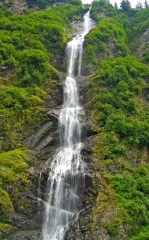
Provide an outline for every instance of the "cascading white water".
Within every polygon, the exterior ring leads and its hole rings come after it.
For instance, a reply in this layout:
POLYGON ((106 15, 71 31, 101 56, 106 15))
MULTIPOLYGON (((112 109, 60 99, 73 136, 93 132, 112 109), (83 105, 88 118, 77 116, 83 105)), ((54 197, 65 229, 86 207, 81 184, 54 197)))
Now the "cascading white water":
POLYGON ((79 117, 83 109, 79 104, 77 88, 76 82, 74 78, 74 72, 76 61, 76 59, 79 59, 78 68, 78 75, 82 74, 81 73, 82 49, 83 48, 84 36, 89 32, 90 28, 90 21, 89 12, 87 12, 84 17, 83 28, 83 32, 81 35, 77 36, 70 41, 67 45, 68 57, 68 76, 65 81, 64 88, 64 100, 63 107, 60 114, 59 121, 60 143, 60 147, 57 152, 53 159, 47 183, 47 197, 45 205, 45 210, 44 221, 42 230, 43 240, 63 240, 64 236, 65 226, 66 228, 73 219, 74 221, 82 207, 82 199, 84 190, 84 186, 83 163, 81 155, 81 126, 79 121, 79 117))

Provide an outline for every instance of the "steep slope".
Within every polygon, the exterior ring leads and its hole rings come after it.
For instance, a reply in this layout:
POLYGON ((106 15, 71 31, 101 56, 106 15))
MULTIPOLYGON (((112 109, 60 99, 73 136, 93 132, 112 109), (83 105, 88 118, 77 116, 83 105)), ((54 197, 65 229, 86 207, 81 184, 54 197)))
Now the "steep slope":
MULTIPOLYGON (((1 31, 0 36, 1 40, 0 57, 1 55, 0 64, 0 116, 1 120, 0 129, 0 146, 1 184, 0 188, 1 196, 0 204, 1 228, 1 232, 0 239, 24 239, 26 237, 26 230, 28 230, 28 237, 39 239, 38 231, 41 227, 41 219, 38 215, 38 203, 37 199, 38 195, 37 191, 39 174, 45 162, 53 152, 57 143, 57 134, 55 133, 57 126, 57 122, 53 116, 55 112, 51 110, 62 103, 62 77, 54 67, 50 63, 58 67, 61 57, 64 53, 66 43, 71 36, 73 29, 70 24, 71 21, 78 19, 82 14, 83 10, 80 6, 70 5, 68 4, 63 7, 54 7, 48 10, 40 12, 34 12, 19 16, 6 9, 0 9, 1 18, 0 23, 0 27, 1 31), (30 152, 29 148, 37 148, 42 150, 41 151, 30 152), (49 145, 53 145, 50 150, 45 147, 49 145), (34 157, 36 152, 37 158, 34 157), (19 233, 17 229, 21 229, 19 233), (48 135, 50 131, 50 138, 48 135)), ((67 63, 64 63, 65 69, 67 63)))

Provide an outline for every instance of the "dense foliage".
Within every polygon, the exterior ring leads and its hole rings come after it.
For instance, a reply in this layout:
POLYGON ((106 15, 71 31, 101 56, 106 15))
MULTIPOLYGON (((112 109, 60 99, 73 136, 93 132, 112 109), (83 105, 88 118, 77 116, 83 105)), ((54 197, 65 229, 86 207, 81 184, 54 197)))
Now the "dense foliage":
MULTIPOLYGON (((96 21, 96 25, 85 38, 83 63, 86 69, 92 69, 87 97, 86 110, 93 125, 92 127, 94 134, 93 140, 94 146, 92 150, 96 160, 94 165, 95 173, 99 178, 103 187, 97 190, 97 197, 92 208, 93 220, 90 225, 92 231, 99 226, 104 229, 111 239, 120 239, 141 240, 149 238, 149 171, 148 160, 149 154, 148 150, 149 142, 149 51, 149 27, 149 10, 147 0, 144 6, 138 5, 132 10, 129 0, 122 0, 120 10, 115 3, 115 7, 105 0, 93 1, 91 12, 92 18, 96 21), (116 209, 112 216, 106 221, 106 213, 109 207, 116 209), (105 219, 99 223, 100 218, 105 219)), ((63 6, 53 6, 45 11, 27 12, 23 15, 16 15, 8 9, 0 8, 0 117, 1 121, 0 128, 0 157, 1 169, 0 192, 0 205, 1 209, 0 216, 1 223, 0 227, 4 229, 10 227, 11 221, 11 215, 14 210, 22 214, 27 207, 21 198, 21 192, 28 191, 30 183, 25 172, 30 160, 27 156, 27 149, 23 143, 24 139, 35 132, 47 119, 45 111, 45 103, 51 94, 54 86, 58 86, 58 72, 52 65, 59 67, 58 55, 63 56, 65 45, 70 36, 71 27, 70 22, 79 19, 84 11, 78 0, 70 0, 68 5, 66 0, 62 2, 63 6), (15 198, 20 199, 14 207, 15 198)), ((29 8, 37 5, 42 9, 54 3, 54 0, 40 0, 34 1, 28 0, 29 8)))
POLYGON ((23 202, 21 195, 29 189, 30 183, 27 176, 26 170, 29 160, 27 156, 28 151, 23 142, 26 137, 33 134, 47 119, 45 108, 45 103, 50 97, 53 88, 59 84, 59 78, 57 70, 51 64, 53 58, 56 63, 56 58, 64 51, 65 45, 69 38, 72 30, 70 22, 81 17, 83 10, 79 4, 75 5, 67 4, 64 6, 58 7, 56 6, 44 11, 32 12, 21 15, 17 15, 5 8, 0 8, 0 121, 0 166, 1 170, 0 183, 0 221, 2 230, 9 227, 12 222, 12 214, 14 210, 24 214, 25 210, 30 207, 23 202))
POLYGON ((148 231, 149 221, 149 172, 148 159, 149 155, 148 151, 149 141, 149 108, 148 104, 149 68, 144 62, 148 64, 148 41, 149 37, 148 30, 148 20, 149 8, 141 9, 140 8, 132 9, 130 5, 129 1, 122 1, 121 5, 121 9, 115 8, 107 1, 103 0, 93 1, 93 6, 91 12, 92 16, 97 23, 96 27, 90 31, 85 40, 85 46, 84 65, 97 71, 91 73, 90 78, 90 85, 88 93, 88 101, 87 108, 93 124, 92 129, 97 133, 94 142, 93 154, 97 159, 95 167, 106 183, 105 184, 109 196, 105 193, 99 193, 93 211, 96 216, 96 219, 100 218, 101 213, 98 209, 100 204, 102 210, 113 204, 116 210, 112 217, 105 222, 100 224, 105 228, 112 239, 148 239, 149 229, 148 231), (106 205, 104 198, 110 203, 106 205), (136 55, 135 58, 132 54, 136 55))
POLYGON ((8 10, 2 11, 3 14, 0 20, 0 54, 1 76, 0 74, 1 107, 0 114, 1 112, 2 123, 0 127, 1 131, 2 149, 7 150, 13 146, 16 141, 17 134, 22 125, 23 122, 33 123, 34 121, 38 125, 39 121, 41 121, 42 110, 44 106, 44 99, 48 91, 50 91, 50 85, 55 83, 51 81, 58 79, 58 72, 49 64, 50 58, 61 53, 69 36, 67 33, 69 22, 76 18, 78 13, 82 11, 80 7, 76 7, 72 5, 67 5, 64 7, 55 7, 46 11, 40 12, 34 12, 29 14, 18 16, 19 15, 14 15, 6 17, 3 15, 7 14, 8 10), (34 117, 30 117, 31 113, 34 113, 34 117), (47 82, 49 82, 49 87, 47 87, 47 82))
POLYGON ((98 1, 94 1, 92 5, 91 14, 92 18, 96 21, 97 25, 94 30, 90 32, 86 40, 85 47, 84 61, 91 65, 97 65, 98 59, 105 58, 110 55, 111 56, 124 56, 130 53, 130 52, 136 56, 145 63, 149 64, 149 47, 147 38, 148 34, 148 28, 149 22, 148 18, 149 12, 149 8, 147 2, 146 3, 145 8, 138 9, 134 9, 130 7, 130 2, 123 0, 120 9, 111 5, 109 1, 103 0, 98 1), (129 6, 127 7, 123 9, 123 4, 129 6))
POLYGON ((91 81, 90 94, 93 95, 90 104, 93 104, 94 108, 94 116, 91 116, 96 119, 96 130, 98 134, 95 145, 95 154, 102 159, 105 166, 105 171, 110 172, 113 168, 117 173, 113 175, 109 174, 110 182, 113 186, 117 194, 117 202, 123 209, 123 216, 120 216, 126 225, 128 237, 134 234, 139 230, 142 225, 149 225, 149 218, 148 211, 149 206, 147 201, 149 192, 148 184, 149 180, 149 169, 148 165, 141 166, 142 160, 146 163, 147 157, 143 155, 147 150, 149 143, 149 108, 146 99, 146 87, 148 86, 149 72, 149 68, 130 55, 128 56, 124 58, 120 57, 115 59, 111 58, 101 61, 99 65, 99 69, 91 75, 91 81))
POLYGON ((80 6, 81 5, 81 1, 79 0, 29 0, 23 1, 21 5, 19 7, 16 1, 12 0, 7 0, 9 1, 3 1, 1 5, 1 6, 5 6, 7 8, 15 10, 15 12, 20 13, 24 13, 31 9, 38 10, 49 8, 51 8, 51 6, 62 6, 66 4, 71 4, 80 6))

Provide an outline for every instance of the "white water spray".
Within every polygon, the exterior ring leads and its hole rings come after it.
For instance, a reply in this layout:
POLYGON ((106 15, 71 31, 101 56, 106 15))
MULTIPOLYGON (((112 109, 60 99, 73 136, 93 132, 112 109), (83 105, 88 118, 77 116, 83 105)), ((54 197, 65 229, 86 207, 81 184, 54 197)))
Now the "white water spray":
POLYGON ((77 88, 76 82, 74 78, 74 71, 75 67, 77 58, 78 60, 78 75, 81 75, 82 50, 83 48, 84 36, 89 32, 90 28, 90 21, 89 12, 87 12, 84 17, 83 28, 83 33, 78 36, 74 38, 67 44, 68 58, 68 76, 65 81, 64 90, 64 100, 63 107, 60 114, 59 121, 60 143, 60 147, 57 152, 53 159, 47 183, 47 197, 45 205, 45 210, 44 221, 42 230, 43 240, 63 240, 66 226, 67 227, 71 221, 74 221, 82 207, 82 201, 84 189, 84 174, 83 163, 81 155, 81 126, 79 121, 79 117, 83 109, 79 104, 77 88))

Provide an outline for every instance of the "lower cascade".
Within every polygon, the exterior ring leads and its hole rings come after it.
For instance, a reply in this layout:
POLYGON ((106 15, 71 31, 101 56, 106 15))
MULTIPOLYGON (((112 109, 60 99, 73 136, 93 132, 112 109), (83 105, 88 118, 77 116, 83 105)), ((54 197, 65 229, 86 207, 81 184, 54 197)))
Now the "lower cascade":
POLYGON ((81 150, 82 146, 81 139, 81 131, 80 116, 83 110, 83 107, 79 105, 78 95, 76 82, 74 78, 74 72, 76 69, 76 65, 77 63, 78 75, 81 75, 82 47, 83 48, 84 37, 89 31, 91 27, 90 24, 91 20, 89 16, 90 12, 89 11, 84 15, 83 28, 83 33, 75 37, 67 44, 68 60, 68 75, 65 80, 64 87, 64 99, 63 106, 60 113, 59 120, 59 132, 60 146, 56 153, 53 157, 52 163, 50 169, 46 190, 45 208, 44 219, 42 230, 42 236, 43 240, 64 240, 65 229, 69 224, 77 218, 78 214, 82 208, 82 200, 84 192, 84 167, 83 160, 81 156, 81 150))

